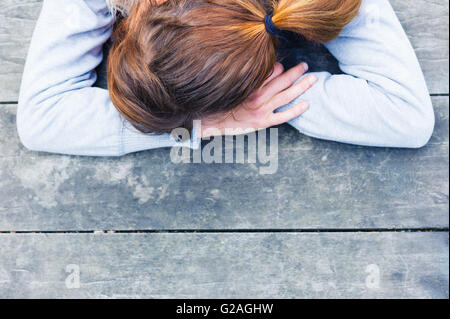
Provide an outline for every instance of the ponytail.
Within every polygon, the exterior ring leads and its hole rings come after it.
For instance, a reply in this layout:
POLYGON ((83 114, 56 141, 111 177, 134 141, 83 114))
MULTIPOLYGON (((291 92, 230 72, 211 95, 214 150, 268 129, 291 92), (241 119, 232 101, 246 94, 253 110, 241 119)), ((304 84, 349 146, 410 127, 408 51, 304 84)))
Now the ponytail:
POLYGON ((346 25, 352 21, 359 11, 361 4, 361 0, 272 0, 273 14, 272 20, 275 26, 280 29, 294 32, 300 34, 308 40, 323 43, 331 41, 338 36, 346 25))
POLYGON ((321 43, 326 43, 336 38, 342 31, 345 26, 353 20, 358 13, 362 0, 269 0, 272 12, 267 13, 260 0, 208 0, 206 1, 220 3, 224 6, 229 6, 235 4, 241 8, 241 12, 246 12, 246 16, 242 19, 243 23, 237 25, 240 32, 253 38, 261 35, 265 31, 270 35, 278 35, 281 30, 286 31, 290 31, 301 35, 308 40, 321 43))

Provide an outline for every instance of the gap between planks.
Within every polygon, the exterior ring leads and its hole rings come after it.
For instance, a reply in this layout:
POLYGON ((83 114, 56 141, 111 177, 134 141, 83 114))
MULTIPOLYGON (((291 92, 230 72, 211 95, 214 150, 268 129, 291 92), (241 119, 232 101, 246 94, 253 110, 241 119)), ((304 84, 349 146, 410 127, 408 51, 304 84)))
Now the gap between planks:
POLYGON ((74 230, 60 231, 0 231, 0 235, 11 234, 136 234, 161 233, 165 234, 170 233, 377 233, 400 233, 433 232, 449 232, 449 227, 430 227, 428 228, 349 228, 335 229, 331 228, 317 229, 182 229, 178 230, 172 229, 146 230, 90 230, 78 231, 74 230))

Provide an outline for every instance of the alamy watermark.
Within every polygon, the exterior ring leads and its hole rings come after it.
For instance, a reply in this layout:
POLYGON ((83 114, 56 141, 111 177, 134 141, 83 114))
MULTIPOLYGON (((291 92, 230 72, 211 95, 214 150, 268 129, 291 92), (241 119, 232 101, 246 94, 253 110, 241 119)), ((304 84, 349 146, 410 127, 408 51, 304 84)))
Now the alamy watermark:
POLYGON ((65 284, 67 289, 79 289, 80 287, 80 269, 79 265, 75 264, 69 264, 71 265, 67 265, 65 270, 68 275, 65 280, 65 284))
POLYGON ((372 290, 381 288, 380 287, 380 277, 381 279, 380 269, 378 265, 374 264, 371 264, 366 267, 365 272, 369 275, 367 275, 365 283, 367 288, 372 290))
MULTIPOLYGON (((214 136, 209 138, 203 138, 204 141, 209 141, 205 146, 194 149, 188 148, 182 141, 187 141, 191 140, 191 133, 186 129, 182 128, 178 128, 172 131, 172 136, 176 136, 180 142, 172 148, 170 155, 171 161, 176 164, 200 163, 211 164, 259 164, 259 173, 262 175, 275 174, 278 170, 279 151, 278 148, 278 128, 273 128, 250 132, 250 129, 226 129, 220 132, 215 132, 210 129, 208 133, 214 136)), ((200 126, 199 121, 196 121, 200 126)))

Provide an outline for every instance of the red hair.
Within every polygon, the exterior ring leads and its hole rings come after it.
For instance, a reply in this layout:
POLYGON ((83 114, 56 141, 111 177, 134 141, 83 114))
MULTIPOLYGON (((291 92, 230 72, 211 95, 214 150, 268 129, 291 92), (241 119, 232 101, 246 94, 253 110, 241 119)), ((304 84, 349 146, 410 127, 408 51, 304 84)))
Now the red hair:
MULTIPOLYGON (((193 120, 214 114, 229 112, 246 100, 252 92, 260 87, 273 71, 276 61, 276 49, 277 39, 265 30, 264 18, 267 14, 266 7, 257 0, 168 0, 164 2, 153 0, 140 0, 114 30, 113 37, 114 43, 108 58, 108 86, 113 104, 123 116, 142 132, 166 133, 177 127, 191 128, 193 120)), ((277 28, 298 33, 309 40, 324 43, 337 37, 345 26, 357 15, 362 0, 273 0, 271 4, 273 11, 273 22, 277 28)))

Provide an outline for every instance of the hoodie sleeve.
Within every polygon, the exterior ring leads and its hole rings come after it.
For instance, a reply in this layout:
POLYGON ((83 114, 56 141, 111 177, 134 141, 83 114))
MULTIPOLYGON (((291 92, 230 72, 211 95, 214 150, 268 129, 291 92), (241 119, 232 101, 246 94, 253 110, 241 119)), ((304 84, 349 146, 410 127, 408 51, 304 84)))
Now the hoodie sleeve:
POLYGON ((108 91, 100 88, 93 87, 97 77, 95 69, 103 59, 102 46, 111 36, 113 19, 105 0, 45 0, 33 35, 24 71, 20 93, 17 120, 18 131, 23 145, 32 150, 75 155, 104 156, 118 156, 133 152, 162 147, 180 146, 197 147, 199 141, 194 131, 191 139, 179 144, 170 134, 160 135, 144 135, 136 130, 122 118, 111 102, 108 91))
POLYGON ((387 0, 364 0, 359 14, 353 22, 347 26, 339 37, 325 46, 337 59, 345 75, 332 75, 325 72, 317 73, 319 80, 315 86, 298 99, 285 107, 289 107, 300 99, 310 102, 310 109, 303 115, 291 121, 290 124, 306 135, 322 139, 367 146, 390 147, 419 148, 427 144, 433 132, 435 119, 431 100, 418 59, 393 9, 387 0))

